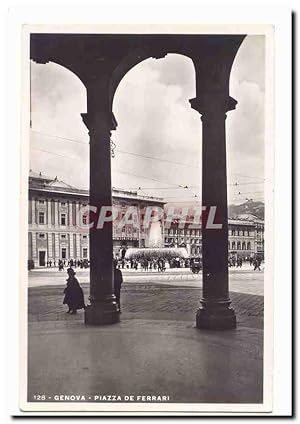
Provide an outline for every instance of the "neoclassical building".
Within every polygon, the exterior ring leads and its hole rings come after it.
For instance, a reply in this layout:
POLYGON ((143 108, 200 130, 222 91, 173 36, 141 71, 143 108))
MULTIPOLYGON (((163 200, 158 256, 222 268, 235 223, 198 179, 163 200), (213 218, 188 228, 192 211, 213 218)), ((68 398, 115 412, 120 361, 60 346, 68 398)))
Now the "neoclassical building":
MULTIPOLYGON (((36 267, 46 266, 49 261, 57 263, 59 259, 65 260, 74 259, 89 259, 90 255, 89 248, 89 228, 78 225, 78 210, 89 203, 89 191, 76 188, 56 178, 48 177, 42 174, 30 171, 29 179, 28 230, 28 259, 32 259, 36 267)), ((114 253, 118 253, 123 246, 130 247, 149 247, 149 230, 142 225, 146 206, 155 206, 164 207, 163 199, 139 195, 135 192, 113 189, 113 205, 118 206, 120 213, 120 219, 124 216, 126 209, 130 206, 136 207, 140 218, 138 227, 132 224, 118 227, 118 219, 113 224, 113 245, 114 253)), ((161 223, 161 236, 163 239, 163 223, 161 223)), ((83 224, 87 223, 85 214, 83 216, 83 224)))
MULTIPOLYGON (((253 256, 257 254, 264 256, 264 221, 253 216, 248 219, 228 219, 228 251, 229 255, 236 254, 243 257, 253 256)), ((189 256, 193 257, 202 256, 202 234, 200 225, 196 228, 190 229, 188 225, 183 228, 179 228, 178 223, 172 223, 169 229, 165 228, 165 247, 174 247, 179 246, 186 247, 189 256)))

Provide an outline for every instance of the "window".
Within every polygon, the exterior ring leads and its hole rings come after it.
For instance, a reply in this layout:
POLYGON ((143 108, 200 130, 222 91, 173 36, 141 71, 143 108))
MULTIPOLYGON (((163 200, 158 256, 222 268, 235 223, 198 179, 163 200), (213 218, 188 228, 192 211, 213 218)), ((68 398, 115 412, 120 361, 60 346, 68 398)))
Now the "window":
POLYGON ((65 202, 61 202, 61 206, 65 207, 64 206, 67 204, 65 202))
POLYGON ((85 215, 83 215, 82 220, 83 220, 83 224, 87 224, 87 216, 85 215))
POLYGON ((39 199, 38 203, 39 201, 39 204, 43 204, 46 202, 42 199, 39 199))
POLYGON ((87 235, 86 234, 82 236, 83 239, 87 239, 87 235))
POLYGON ((61 234, 61 239, 66 239, 66 234, 61 234))
POLYGON ((61 214, 61 225, 66 225, 66 214, 61 214))
POLYGON ((241 250, 241 243, 239 242, 237 242, 237 250, 241 250))
POLYGON ((235 229, 232 229, 232 235, 235 236, 235 229))
POLYGON ((242 244, 242 250, 246 250, 246 244, 244 241, 242 244))
POLYGON ((251 250, 251 244, 249 241, 247 244, 247 250, 251 250))
POLYGON ((39 212, 39 224, 45 224, 45 216, 44 212, 39 212))
POLYGON ((45 239, 45 234, 44 233, 40 233, 39 236, 40 239, 45 239))
POLYGON ((87 257, 87 248, 83 248, 83 258, 86 259, 87 259, 88 255, 87 257))
POLYGON ((236 243, 234 242, 232 242, 232 250, 235 250, 236 248, 236 243))
POLYGON ((66 259, 66 248, 62 248, 61 251, 61 255, 62 259, 66 259))

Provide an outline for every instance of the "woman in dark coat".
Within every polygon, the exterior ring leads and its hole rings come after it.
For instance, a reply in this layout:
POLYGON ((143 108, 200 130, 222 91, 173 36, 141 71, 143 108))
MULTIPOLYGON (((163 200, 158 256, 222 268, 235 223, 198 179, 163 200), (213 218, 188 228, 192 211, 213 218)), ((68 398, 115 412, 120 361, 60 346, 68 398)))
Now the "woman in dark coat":
POLYGON ((117 304, 118 304, 119 311, 121 314, 120 300, 121 284, 122 286, 123 279, 121 270, 117 268, 118 261, 116 259, 114 262, 114 293, 116 297, 117 304))
POLYGON ((67 304, 69 308, 68 312, 66 313, 76 314, 78 309, 80 309, 85 308, 83 291, 79 284, 79 283, 75 276, 75 272, 72 268, 68 268, 67 270, 69 277, 66 281, 67 281, 67 285, 64 291, 65 296, 63 302, 63 304, 67 304))

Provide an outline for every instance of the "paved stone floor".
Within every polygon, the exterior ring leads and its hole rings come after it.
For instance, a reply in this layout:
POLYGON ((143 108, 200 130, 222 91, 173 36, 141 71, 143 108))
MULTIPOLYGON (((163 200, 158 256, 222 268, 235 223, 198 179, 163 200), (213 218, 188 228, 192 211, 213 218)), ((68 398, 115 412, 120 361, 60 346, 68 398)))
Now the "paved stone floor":
MULTIPOLYGON (((195 329, 195 316, 201 294, 201 276, 186 272, 169 271, 162 275, 143 275, 125 271, 122 292, 122 309, 121 322, 112 326, 86 327, 83 323, 83 310, 74 316, 65 313, 66 307, 62 305, 64 282, 67 274, 55 271, 35 270, 29 276, 28 316, 29 320, 28 357, 28 401, 34 401, 34 395, 45 395, 48 402, 52 402, 56 394, 84 394, 88 402, 97 402, 95 395, 115 394, 126 395, 165 395, 170 397, 168 402, 215 403, 258 403, 262 402, 263 342, 263 273, 249 270, 230 272, 230 295, 238 320, 238 329, 222 332, 212 332, 195 329)), ((77 274, 88 300, 88 270, 79 270, 77 274)))
MULTIPOLYGON (((194 320, 196 311, 199 306, 199 300, 201 296, 202 279, 200 275, 195 275, 190 272, 180 273, 175 271, 162 274, 132 273, 124 273, 124 280, 121 297, 122 307, 122 319, 128 318, 167 319, 171 318, 177 320, 194 320)), ((68 319, 81 319, 80 314, 76 317, 64 313, 66 307, 62 305, 63 292, 66 274, 55 270, 47 271, 30 272, 29 281, 30 286, 29 291, 29 321, 42 321, 46 320, 57 321, 68 319)), ((240 323, 250 326, 259 328, 263 328, 263 273, 248 271, 236 271, 230 274, 230 297, 240 323)), ((89 292, 89 286, 87 282, 89 275, 88 270, 79 270, 77 277, 81 283, 87 303, 89 292)))

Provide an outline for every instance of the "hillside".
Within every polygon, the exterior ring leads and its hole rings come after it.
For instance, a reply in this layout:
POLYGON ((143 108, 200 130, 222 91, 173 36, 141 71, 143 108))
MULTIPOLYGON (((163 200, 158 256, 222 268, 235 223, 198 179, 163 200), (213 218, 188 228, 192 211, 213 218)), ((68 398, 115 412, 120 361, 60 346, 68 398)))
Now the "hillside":
POLYGON ((238 205, 229 205, 228 210, 228 215, 231 219, 232 218, 236 217, 237 215, 248 214, 253 215, 261 219, 264 219, 264 203, 260 201, 254 201, 250 200, 238 205))

